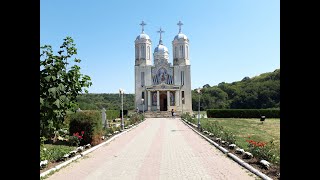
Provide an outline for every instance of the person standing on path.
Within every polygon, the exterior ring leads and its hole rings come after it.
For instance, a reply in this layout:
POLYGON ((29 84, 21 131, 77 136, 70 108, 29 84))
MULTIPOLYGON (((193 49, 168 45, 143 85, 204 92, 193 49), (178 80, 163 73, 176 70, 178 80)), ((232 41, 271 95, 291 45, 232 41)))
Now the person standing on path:
POLYGON ((171 111, 171 112, 173 119, 175 115, 174 110, 173 108, 171 111))

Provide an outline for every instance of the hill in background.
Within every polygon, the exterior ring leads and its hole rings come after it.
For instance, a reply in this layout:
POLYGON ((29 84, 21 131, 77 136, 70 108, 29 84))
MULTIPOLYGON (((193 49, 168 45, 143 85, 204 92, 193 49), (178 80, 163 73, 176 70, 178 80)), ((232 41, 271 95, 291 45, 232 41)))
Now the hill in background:
MULTIPOLYGON (((208 84, 204 85, 202 91, 200 98, 201 98, 201 103, 200 110, 213 109, 257 109, 280 108, 280 69, 274 70, 276 71, 264 73, 254 77, 245 77, 240 81, 229 83, 222 82, 215 86, 211 86, 208 84)), ((94 110, 105 108, 109 110, 121 110, 121 99, 118 93, 108 93, 94 94, 90 93, 79 95, 77 99, 80 109, 87 110, 91 109, 94 110)), ((135 107, 134 102, 135 94, 124 94, 124 109, 129 110, 134 110, 135 107)), ((196 90, 192 90, 192 106, 193 110, 198 110, 198 103, 199 95, 196 90)))

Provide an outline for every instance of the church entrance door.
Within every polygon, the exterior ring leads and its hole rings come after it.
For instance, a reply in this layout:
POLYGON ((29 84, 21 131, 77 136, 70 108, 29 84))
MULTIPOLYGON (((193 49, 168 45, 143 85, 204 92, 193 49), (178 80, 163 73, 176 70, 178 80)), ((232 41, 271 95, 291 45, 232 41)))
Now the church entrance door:
POLYGON ((167 111, 167 94, 164 92, 160 94, 160 111, 167 111))

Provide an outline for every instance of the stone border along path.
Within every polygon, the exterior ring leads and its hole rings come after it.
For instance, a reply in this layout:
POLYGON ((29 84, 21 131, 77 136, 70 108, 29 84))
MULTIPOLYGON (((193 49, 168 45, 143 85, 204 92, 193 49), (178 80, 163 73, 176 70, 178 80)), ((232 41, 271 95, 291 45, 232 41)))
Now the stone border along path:
POLYGON ((118 134, 115 135, 106 141, 95 146, 83 152, 60 164, 46 171, 41 173, 40 176, 40 177, 44 177, 49 174, 60 169, 65 166, 78 159, 85 156, 87 154, 91 152, 104 145, 109 143, 118 137, 137 127, 141 123, 145 121, 145 120, 133 126, 132 127, 127 129, 123 131, 118 134))
POLYGON ((191 129, 199 135, 205 139, 216 147, 232 159, 238 163, 242 166, 249 170, 258 176, 265 180, 272 180, 272 179, 263 173, 253 167, 236 156, 231 153, 226 149, 215 142, 202 134, 196 130, 188 124, 181 118, 180 119, 181 121, 191 129))
POLYGON ((110 144, 98 145, 95 149, 102 147, 84 157, 77 163, 73 163, 57 172, 49 175, 48 180, 55 180, 74 179, 81 180, 104 179, 124 179, 155 180, 198 179, 234 179, 232 180, 256 179, 260 177, 236 163, 225 154, 196 134, 182 122, 180 118, 145 118, 147 119, 134 128, 129 129, 115 136, 119 138, 115 141, 108 140, 110 144))

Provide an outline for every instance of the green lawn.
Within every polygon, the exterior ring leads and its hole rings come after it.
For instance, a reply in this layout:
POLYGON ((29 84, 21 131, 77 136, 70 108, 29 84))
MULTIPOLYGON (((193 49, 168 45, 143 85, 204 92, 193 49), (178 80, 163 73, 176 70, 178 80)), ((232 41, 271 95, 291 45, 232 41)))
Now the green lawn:
POLYGON ((43 144, 45 145, 41 148, 40 149, 40 161, 43 160, 48 160, 49 162, 53 162, 58 160, 66 154, 70 152, 71 151, 75 150, 77 148, 74 146, 59 145, 47 144, 43 144), (45 148, 46 150, 43 149, 45 148))
POLYGON ((207 127, 212 122, 216 122, 220 125, 227 130, 231 131, 236 137, 236 142, 237 146, 246 150, 248 145, 246 141, 248 138, 248 136, 252 136, 249 138, 255 141, 259 141, 268 142, 274 138, 274 142, 276 146, 275 151, 276 155, 280 157, 280 118, 274 119, 266 119, 263 124, 260 121, 260 119, 250 119, 230 118, 210 118, 206 119, 201 119, 200 121, 203 128, 207 127))

